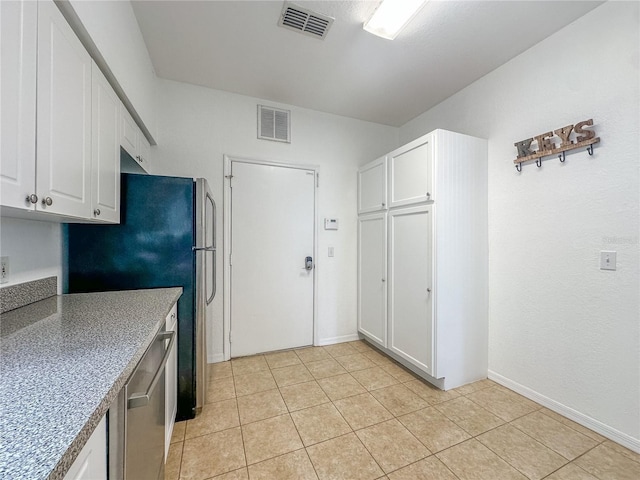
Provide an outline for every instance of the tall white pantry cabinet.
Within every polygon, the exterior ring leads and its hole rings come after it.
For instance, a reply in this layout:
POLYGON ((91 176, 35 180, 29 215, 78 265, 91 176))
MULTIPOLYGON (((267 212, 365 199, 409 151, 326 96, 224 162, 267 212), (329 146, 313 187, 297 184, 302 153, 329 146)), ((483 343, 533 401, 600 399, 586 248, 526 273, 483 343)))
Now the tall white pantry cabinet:
POLYGON ((487 140, 442 130, 435 130, 360 168, 358 175, 358 331, 370 342, 436 386, 447 390, 487 377, 488 337, 487 140))

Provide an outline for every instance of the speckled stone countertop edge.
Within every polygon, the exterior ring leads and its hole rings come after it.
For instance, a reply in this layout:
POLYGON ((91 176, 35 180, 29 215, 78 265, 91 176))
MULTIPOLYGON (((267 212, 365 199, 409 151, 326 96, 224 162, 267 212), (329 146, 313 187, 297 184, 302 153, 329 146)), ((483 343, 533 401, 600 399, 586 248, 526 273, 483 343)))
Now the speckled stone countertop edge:
POLYGON ((0 433, 4 441, 0 452, 0 477, 62 480, 100 421, 107 412, 161 328, 173 306, 183 293, 182 287, 169 288, 67 295, 46 299, 5 314, 0 340, 4 360, 2 368, 0 408, 12 413, 1 416, 0 433), (86 391, 86 395, 68 397, 55 394, 42 403, 39 399, 51 380, 63 391, 75 382, 86 391), (129 334, 127 314, 131 307, 131 314, 142 315, 140 326, 129 334), (87 364, 77 354, 83 355, 95 348, 98 355, 87 364), (88 320, 75 335, 70 329, 73 321, 84 322, 85 315, 88 320), (87 372, 79 376, 65 377, 66 364, 77 359, 76 363, 69 363, 69 372, 87 372), (53 365, 62 375, 49 380, 47 375, 53 365), (102 339, 112 337, 113 344, 124 346, 115 350, 102 339), (106 363, 114 352, 122 360, 115 363, 106 363), (49 422, 62 411, 69 413, 59 421, 49 422), (79 405, 68 403, 71 398, 83 399, 79 405), (42 413, 27 413, 34 404, 42 413), (35 397, 29 393, 34 381, 37 388, 35 397), (61 351, 62 355, 60 365, 48 363, 53 359, 56 363, 61 351), (40 419, 46 419, 43 425, 55 425, 41 430, 40 419), (48 437, 56 435, 54 444, 49 446, 48 437), (112 311, 114 302, 125 301, 112 311), (112 365, 100 377, 104 365, 112 365), (150 300, 155 306, 147 310, 146 305, 150 300), (53 301, 54 307, 39 304, 53 301), (10 387, 24 385, 25 390, 10 387), (119 343, 128 336, 132 340, 119 343), (95 304, 100 305, 101 310, 95 310, 95 304), (39 352, 47 352, 42 359, 39 352), (93 378, 88 372, 99 375, 93 378), (70 357, 64 356, 68 350, 70 357))
POLYGON ((48 476, 48 480, 62 480, 103 417, 105 415, 139 362, 142 358, 161 328, 172 308, 182 294, 182 288, 173 288, 176 292, 173 299, 164 315, 158 321, 156 325, 147 338, 132 358, 125 369, 118 378, 69 447, 58 463, 48 476))

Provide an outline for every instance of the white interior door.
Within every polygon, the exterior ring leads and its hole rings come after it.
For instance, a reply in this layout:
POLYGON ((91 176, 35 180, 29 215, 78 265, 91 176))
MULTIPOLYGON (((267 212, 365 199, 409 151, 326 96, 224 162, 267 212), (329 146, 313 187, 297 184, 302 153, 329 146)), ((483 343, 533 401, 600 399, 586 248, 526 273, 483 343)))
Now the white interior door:
POLYGON ((305 269, 305 259, 314 255, 314 227, 315 173, 311 170, 270 165, 232 161, 231 170, 231 356, 235 357, 313 344, 313 293, 314 269, 305 269))

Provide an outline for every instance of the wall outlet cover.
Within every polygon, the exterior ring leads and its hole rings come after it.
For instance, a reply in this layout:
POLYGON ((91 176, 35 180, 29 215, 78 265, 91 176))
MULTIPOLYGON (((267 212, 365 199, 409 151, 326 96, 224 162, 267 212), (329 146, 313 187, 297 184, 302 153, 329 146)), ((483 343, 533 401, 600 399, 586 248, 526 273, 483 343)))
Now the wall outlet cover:
POLYGON ((9 281, 10 267, 9 260, 9 256, 4 256, 0 257, 0 283, 6 283, 9 281))

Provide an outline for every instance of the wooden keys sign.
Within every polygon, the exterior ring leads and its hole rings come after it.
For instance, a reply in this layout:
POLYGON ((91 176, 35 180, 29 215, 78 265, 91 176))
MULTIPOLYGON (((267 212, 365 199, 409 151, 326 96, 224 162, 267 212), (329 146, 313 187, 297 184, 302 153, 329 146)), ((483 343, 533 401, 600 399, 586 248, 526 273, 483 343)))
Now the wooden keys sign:
POLYGON ((554 155, 557 155, 562 163, 565 159, 565 151, 586 147, 590 155, 594 154, 592 145, 599 142, 600 138, 596 136, 595 131, 588 127, 593 127, 593 119, 589 119, 584 121, 579 122, 574 125, 570 125, 529 138, 515 143, 518 153, 517 157, 514 161, 519 172, 521 169, 521 163, 529 161, 536 160, 536 165, 540 168, 542 161, 542 157, 554 155), (535 150, 531 147, 535 139, 537 146, 535 150), (557 135, 559 143, 554 140, 557 135), (575 140, 570 139, 573 136, 575 140))

